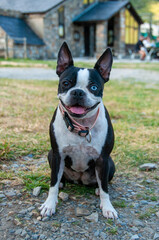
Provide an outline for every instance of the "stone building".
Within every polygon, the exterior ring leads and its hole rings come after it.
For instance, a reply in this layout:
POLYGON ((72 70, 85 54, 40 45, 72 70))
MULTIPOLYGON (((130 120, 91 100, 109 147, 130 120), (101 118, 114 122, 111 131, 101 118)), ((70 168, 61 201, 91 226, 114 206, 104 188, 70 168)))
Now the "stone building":
POLYGON ((137 42, 142 20, 130 2, 125 0, 112 1, 90 0, 33 0, 16 0, 12 1, 12 5, 9 0, 0 0, 0 49, 2 49, 3 38, 7 39, 7 41, 9 51, 8 53, 10 57, 23 57, 25 51, 28 58, 47 58, 56 58, 59 49, 64 40, 67 42, 71 49, 73 56, 77 57, 88 56, 98 56, 105 50, 107 46, 111 47, 115 55, 120 54, 124 55, 128 49, 134 48, 134 44, 137 42))

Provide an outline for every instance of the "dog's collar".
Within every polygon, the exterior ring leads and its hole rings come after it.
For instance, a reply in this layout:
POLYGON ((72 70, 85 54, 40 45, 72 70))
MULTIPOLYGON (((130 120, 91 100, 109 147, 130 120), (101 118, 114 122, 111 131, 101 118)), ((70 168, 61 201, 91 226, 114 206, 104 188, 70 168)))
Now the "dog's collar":
POLYGON ((93 124, 90 128, 82 125, 80 124, 76 121, 65 111, 63 106, 60 100, 59 104, 59 108, 60 110, 66 125, 67 129, 71 132, 77 133, 78 135, 82 137, 86 137, 87 141, 90 142, 91 142, 91 129, 95 126, 97 119, 99 115, 99 106, 96 114, 95 120, 93 124))

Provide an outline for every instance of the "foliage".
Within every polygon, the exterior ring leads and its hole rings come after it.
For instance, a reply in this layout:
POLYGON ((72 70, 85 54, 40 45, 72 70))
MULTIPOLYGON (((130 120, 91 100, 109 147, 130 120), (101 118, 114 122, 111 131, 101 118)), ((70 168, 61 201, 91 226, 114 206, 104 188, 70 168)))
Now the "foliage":
POLYGON ((131 0, 131 2, 140 15, 141 15, 142 19, 148 22, 149 22, 150 18, 150 14, 149 16, 148 13, 152 13, 154 17, 154 20, 159 17, 158 12, 159 14, 158 5, 158 0, 131 0))

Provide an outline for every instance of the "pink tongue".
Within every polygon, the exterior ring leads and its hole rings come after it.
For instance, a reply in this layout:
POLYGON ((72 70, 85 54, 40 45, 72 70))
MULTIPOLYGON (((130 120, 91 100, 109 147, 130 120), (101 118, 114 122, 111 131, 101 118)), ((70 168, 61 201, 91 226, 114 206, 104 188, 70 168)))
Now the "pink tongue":
POLYGON ((72 113, 79 114, 84 114, 85 112, 85 108, 78 106, 73 106, 75 107, 71 107, 70 110, 72 113))

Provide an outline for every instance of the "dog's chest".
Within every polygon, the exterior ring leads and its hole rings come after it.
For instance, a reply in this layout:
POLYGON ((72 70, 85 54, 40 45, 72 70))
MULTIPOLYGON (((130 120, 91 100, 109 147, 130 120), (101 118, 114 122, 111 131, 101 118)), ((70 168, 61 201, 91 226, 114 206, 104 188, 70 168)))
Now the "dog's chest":
POLYGON ((92 137, 92 139, 90 143, 87 141, 85 137, 82 137, 75 133, 70 132, 67 128, 61 114, 60 110, 58 109, 56 117, 53 126, 57 144, 62 161, 63 161, 68 157, 70 158, 72 163, 71 166, 72 169, 77 172, 83 172, 87 170, 89 166, 90 165, 88 165, 91 160, 96 160, 100 155, 107 135, 108 125, 105 115, 104 107, 101 103, 99 116, 95 126, 91 131, 92 137))
POLYGON ((95 160, 99 157, 99 155, 95 148, 91 146, 87 146, 86 144, 81 144, 79 145, 70 145, 66 147, 63 148, 63 153, 65 158, 69 157, 71 160, 71 167, 74 171, 79 172, 83 172, 88 169, 89 165, 88 164, 92 159, 95 160))

